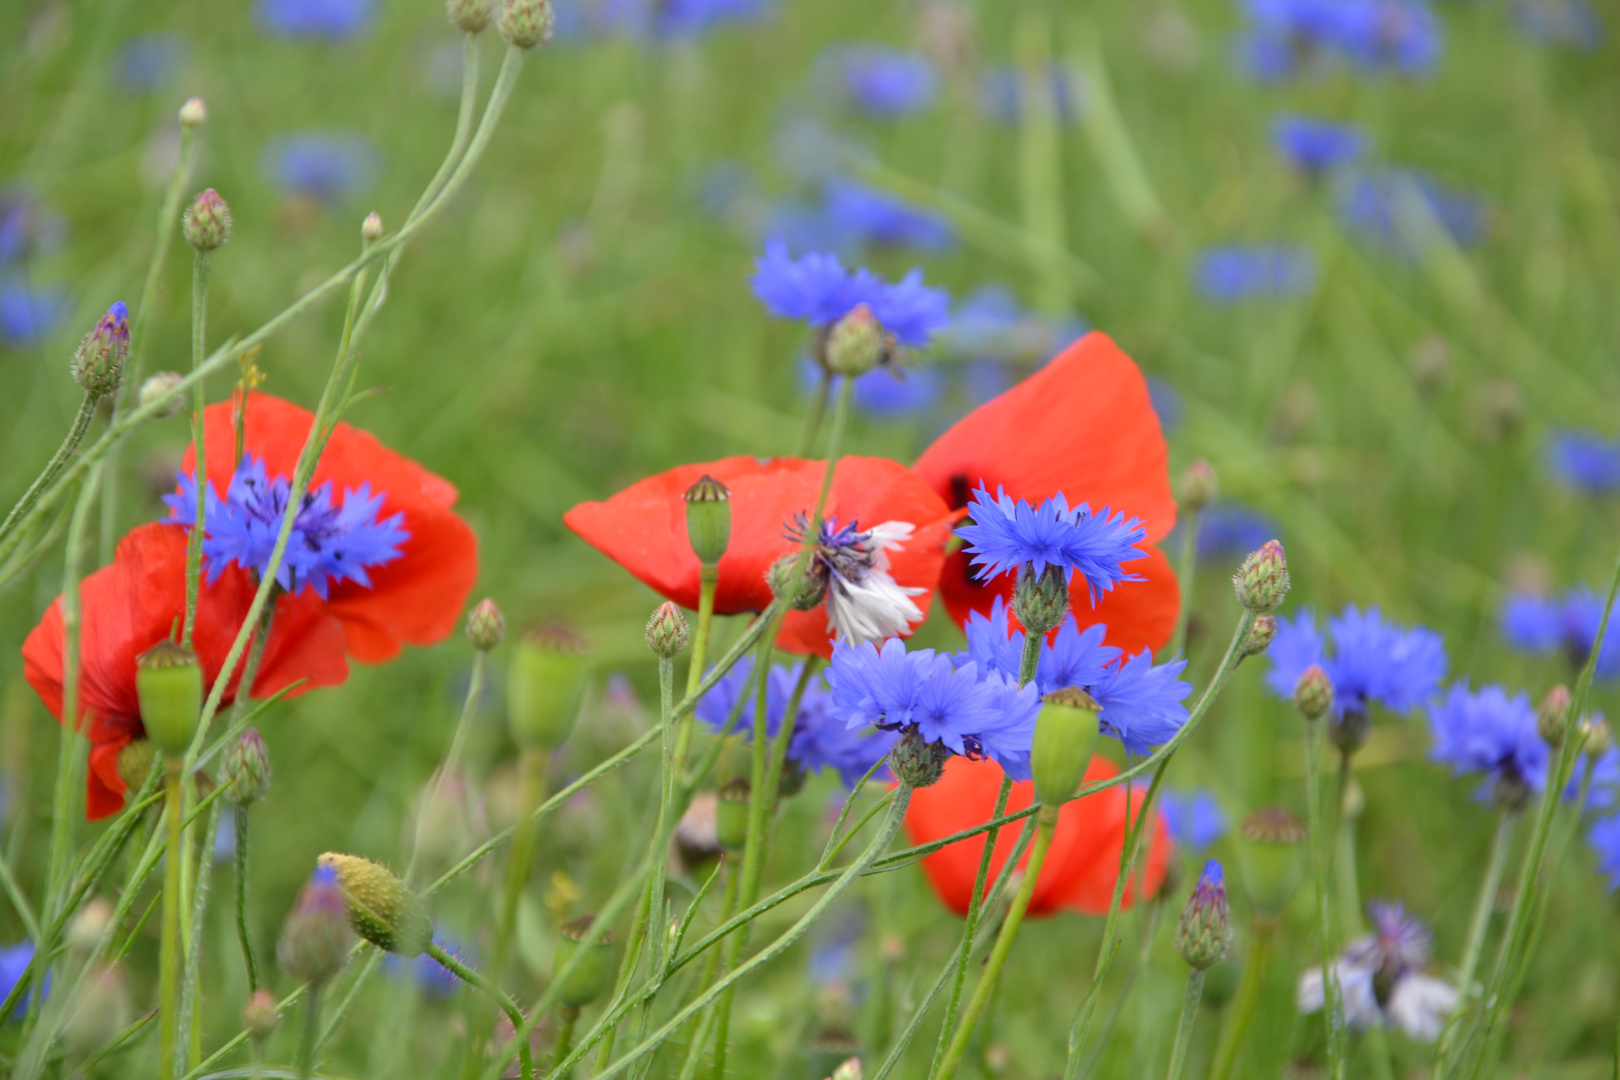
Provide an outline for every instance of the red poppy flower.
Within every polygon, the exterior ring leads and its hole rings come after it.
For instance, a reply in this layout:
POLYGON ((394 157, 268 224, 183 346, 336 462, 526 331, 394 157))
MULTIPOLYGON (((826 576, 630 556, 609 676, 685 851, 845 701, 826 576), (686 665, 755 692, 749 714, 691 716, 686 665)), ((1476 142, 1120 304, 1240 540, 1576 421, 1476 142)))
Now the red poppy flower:
MULTIPOLYGON (((700 565, 690 546, 685 521, 684 492, 706 473, 725 484, 730 492, 731 528, 729 547, 720 561, 715 606, 719 615, 762 611, 773 598, 765 576, 777 559, 799 547, 783 530, 797 514, 814 512, 825 474, 826 462, 785 457, 763 459, 740 455, 713 462, 680 466, 640 481, 606 501, 579 504, 563 516, 566 526, 660 594, 691 609, 698 606, 700 565)), ((918 591, 913 598, 921 616, 910 620, 913 626, 926 616, 930 595, 937 582, 954 517, 940 497, 903 465, 883 458, 844 457, 837 466, 826 509, 827 518, 866 530, 894 521, 912 525, 910 537, 886 553, 893 584, 918 591)), ((778 643, 783 649, 831 655, 826 604, 811 611, 789 613, 778 643)))
MULTIPOLYGON (((1120 785, 1065 804, 1033 894, 1028 914, 1038 916, 1066 909, 1092 914, 1106 913, 1111 902, 1124 843, 1127 798, 1133 814, 1140 808, 1141 794, 1128 792, 1130 785, 1120 785)), ((913 844, 929 843, 990 820, 1004 773, 995 763, 951 756, 938 783, 915 791, 905 819, 906 830, 913 844)), ((985 843, 984 834, 946 846, 923 859, 923 869, 940 900, 958 915, 967 912, 985 843)), ((1170 852, 1168 830, 1157 812, 1144 863, 1125 889, 1123 904, 1128 908, 1145 888, 1156 893, 1163 881, 1170 852)), ((1022 825, 1002 828, 991 861, 991 882, 1010 856, 1022 825)), ((1119 770, 1109 760, 1096 755, 1088 767, 1084 782, 1093 783, 1117 775, 1119 770)), ((1015 782, 1008 804, 1009 813, 1032 805, 1033 783, 1015 782)))
MULTIPOLYGON (((1144 581, 1120 583, 1092 607, 1080 602, 1073 609, 1080 626, 1106 623, 1109 643, 1132 652, 1163 645, 1172 635, 1180 601, 1177 580, 1167 557, 1151 543, 1163 538, 1174 525, 1176 508, 1168 478, 1166 444, 1143 377, 1135 363, 1104 334, 1093 331, 1023 382, 978 408, 944 433, 918 460, 913 470, 953 508, 966 507, 971 491, 983 483, 993 494, 1000 484, 1012 497, 1036 503, 1062 491, 1071 505, 1086 501, 1097 511, 1105 506, 1143 520, 1148 557, 1126 565, 1144 581)), ((975 580, 967 554, 957 551, 948 559, 940 580, 940 593, 953 619, 962 624, 973 610, 987 615, 996 596, 1010 597, 1014 578, 1006 574, 986 584, 975 580)))
MULTIPOLYGON (((331 481, 335 497, 368 483, 371 493, 384 495, 380 517, 403 513, 403 528, 409 535, 395 560, 368 569, 369 585, 350 580, 333 583, 324 606, 342 625, 348 654, 365 663, 379 663, 396 657, 404 644, 425 645, 444 639, 455 628, 477 574, 477 543, 471 529, 452 509, 458 494, 450 482, 384 446, 372 434, 339 422, 327 444, 312 477, 311 490, 331 481)), ((314 419, 310 412, 277 397, 255 392, 248 397, 243 451, 262 461, 269 476, 291 477, 314 419)), ((216 492, 225 494, 235 470, 235 430, 231 402, 225 401, 204 410, 208 477, 216 492)), ((195 468, 195 451, 188 447, 181 466, 187 473, 195 468)))
MULTIPOLYGON (((79 725, 91 741, 86 816, 95 821, 121 809, 126 788, 116 769, 120 750, 143 732, 135 683, 136 657, 171 634, 183 616, 187 538, 181 527, 155 523, 137 527, 119 542, 114 562, 88 576, 81 583, 81 603, 79 725)), ((294 692, 342 683, 347 675, 341 624, 325 612, 313 592, 281 596, 253 689, 255 697, 271 694, 302 678, 309 680, 294 692)), ((248 574, 233 565, 201 593, 193 644, 209 685, 215 680, 249 609, 256 586, 248 574)), ((53 603, 22 645, 26 678, 54 717, 63 719, 63 628, 60 598, 53 603)), ((225 702, 234 699, 240 664, 225 702)))

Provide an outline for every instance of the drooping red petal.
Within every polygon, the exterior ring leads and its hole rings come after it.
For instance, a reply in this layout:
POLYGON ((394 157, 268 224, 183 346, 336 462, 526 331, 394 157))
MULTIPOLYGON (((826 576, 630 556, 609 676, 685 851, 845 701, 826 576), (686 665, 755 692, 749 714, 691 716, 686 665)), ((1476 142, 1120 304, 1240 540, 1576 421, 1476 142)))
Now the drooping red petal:
POLYGON ((135 737, 131 734, 125 734, 106 741, 92 743, 89 758, 86 798, 86 820, 95 821, 112 815, 123 809, 127 787, 117 769, 118 758, 123 748, 135 737))

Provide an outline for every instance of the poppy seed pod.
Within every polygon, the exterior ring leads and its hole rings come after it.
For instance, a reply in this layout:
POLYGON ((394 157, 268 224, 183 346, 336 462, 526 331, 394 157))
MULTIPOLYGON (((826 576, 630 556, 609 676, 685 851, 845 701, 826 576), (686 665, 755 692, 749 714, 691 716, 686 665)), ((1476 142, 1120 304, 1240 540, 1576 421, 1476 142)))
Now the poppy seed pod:
POLYGON ((98 397, 111 393, 119 386, 124 363, 130 348, 130 331, 126 304, 118 300, 103 314, 95 326, 82 340, 72 360, 71 369, 74 379, 87 394, 98 397))
POLYGON ((1280 915, 1303 879, 1306 851, 1304 844, 1307 834, 1305 827, 1296 816, 1280 806, 1268 806, 1251 814, 1240 824, 1242 867, 1251 903, 1260 916, 1274 919, 1280 915))
POLYGON ((295 979, 317 985, 323 984, 340 971, 346 961, 353 937, 344 899, 333 867, 323 864, 318 866, 304 886, 283 927, 277 948, 277 958, 282 969, 295 979))
POLYGON ((1185 961, 1194 968, 1205 970, 1226 957, 1233 939, 1233 935, 1222 867, 1217 860, 1209 860, 1183 912, 1175 934, 1175 944, 1185 961))
POLYGON ((513 46, 522 49, 531 49, 548 41, 551 35, 554 17, 550 0, 504 0, 497 19, 497 29, 503 39, 513 46))
POLYGON ((890 356, 895 346, 894 341, 877 319, 869 306, 863 303, 857 305, 828 329, 822 342, 821 355, 823 364, 831 374, 856 377, 872 370, 890 356))
POLYGON ((1048 565, 1039 575, 1035 573, 1031 565, 1025 564, 1019 571, 1013 595, 1013 613, 1028 631, 1043 635, 1060 626, 1069 609, 1068 568, 1057 564, 1048 565))
POLYGON ((1307 720, 1317 720, 1326 715, 1332 710, 1334 702, 1334 692, 1332 683, 1324 669, 1318 665, 1313 665, 1303 672, 1296 684, 1293 697, 1296 706, 1307 720))
POLYGON ((687 532, 693 551, 704 566, 716 566, 729 546, 731 523, 730 493, 725 484, 705 474, 684 493, 687 532))
POLYGON ((508 678, 509 727, 519 747, 551 750, 561 743, 572 732, 586 683, 588 642, 581 634, 558 622, 525 630, 514 648, 508 678))
POLYGON ((1055 810, 1069 800, 1085 775, 1100 729, 1100 705, 1085 691, 1075 686, 1046 694, 1036 723, 1030 760, 1036 799, 1044 806, 1055 810))
POLYGON ((354 932, 380 948, 407 958, 418 956, 430 941, 432 930, 431 922, 419 898, 407 888, 398 876, 376 863, 361 857, 328 852, 319 857, 319 866, 333 869, 354 932))
POLYGON ((187 242, 200 253, 207 253, 216 250, 228 240, 232 225, 232 218, 228 205, 211 187, 198 195, 182 215, 182 231, 187 242))
POLYGON ((1234 588, 1238 598, 1245 608, 1258 614, 1268 614, 1279 608, 1289 590, 1290 582, 1284 549, 1280 542, 1273 538, 1245 558, 1234 578, 1234 588))
POLYGON ((715 821, 717 841, 723 850, 733 852, 741 851, 745 847, 749 804, 751 797, 751 784, 746 778, 738 777, 731 780, 719 789, 715 821))
POLYGON ((190 649, 163 639, 137 658, 136 687, 142 722, 151 741, 166 757, 179 757, 188 749, 198 723, 203 699, 203 677, 197 655, 190 649))
POLYGON ((595 1000, 608 988, 612 974, 613 941, 610 933, 605 932, 590 946, 583 945, 594 924, 595 916, 587 914, 566 923, 560 928, 553 959, 553 980, 562 979, 559 1002, 566 1008, 579 1009, 595 1000), (564 976, 567 967, 574 962, 576 955, 580 958, 573 971, 564 976))
POLYGON ((222 767, 226 800, 236 806, 244 806, 264 798, 270 787, 273 772, 263 737, 253 728, 247 728, 226 754, 222 767))
POLYGON ((679 608, 672 602, 666 601, 653 612, 646 627, 645 639, 650 649, 662 660, 671 660, 686 647, 689 639, 689 631, 687 623, 679 608))

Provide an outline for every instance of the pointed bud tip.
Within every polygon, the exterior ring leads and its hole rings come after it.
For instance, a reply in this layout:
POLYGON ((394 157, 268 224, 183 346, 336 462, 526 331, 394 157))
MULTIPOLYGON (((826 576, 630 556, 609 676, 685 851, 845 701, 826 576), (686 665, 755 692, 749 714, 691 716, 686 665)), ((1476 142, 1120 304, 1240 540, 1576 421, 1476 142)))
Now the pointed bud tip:
POLYGON ((1248 609, 1259 614, 1268 614, 1280 607, 1290 587, 1290 580, 1284 548, 1280 541, 1272 539, 1245 558, 1234 578, 1234 588, 1241 603, 1248 609))
POLYGON ((232 216, 228 205, 214 189, 210 188, 197 195, 182 216, 182 231, 188 243, 201 254, 215 251, 228 240, 232 226, 232 216))
POLYGON ((1294 698, 1295 704, 1306 719, 1314 721, 1326 715, 1332 710, 1334 702, 1334 689, 1330 678, 1321 666, 1313 665, 1302 673, 1295 687, 1294 698))
POLYGON ((645 630, 645 639, 650 649, 662 660, 670 660, 685 648, 689 639, 688 625, 679 607, 672 602, 666 601, 651 614, 645 630))
POLYGON ((469 614, 467 622, 467 633, 469 639, 476 649, 482 652, 489 652, 498 646, 504 637, 505 631, 504 615, 494 600, 486 597, 477 603, 469 614))

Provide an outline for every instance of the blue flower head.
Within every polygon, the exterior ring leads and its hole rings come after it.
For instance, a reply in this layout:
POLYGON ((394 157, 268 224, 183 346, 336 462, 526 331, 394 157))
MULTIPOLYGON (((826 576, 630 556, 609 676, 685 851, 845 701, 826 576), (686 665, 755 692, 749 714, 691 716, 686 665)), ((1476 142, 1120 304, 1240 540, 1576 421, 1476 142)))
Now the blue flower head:
POLYGON ((256 13, 261 27, 269 33, 286 37, 340 40, 356 36, 368 27, 371 11, 371 0, 257 0, 256 13))
POLYGON ((1471 772, 1538 791, 1544 787, 1549 748, 1538 732, 1535 710, 1525 694, 1510 695, 1499 686, 1485 686, 1475 693, 1464 683, 1458 683, 1439 701, 1429 706, 1427 713, 1435 739, 1430 758, 1453 767, 1456 772, 1471 772))
POLYGON ((1408 168, 1388 167, 1358 172, 1347 178, 1336 194, 1335 211, 1342 224, 1362 244, 1406 258, 1416 258, 1434 241, 1436 229, 1458 247, 1472 247, 1483 239, 1487 217, 1483 203, 1474 196, 1445 187, 1424 171, 1408 168))
POLYGON ((1271 126, 1272 145, 1292 166, 1309 175, 1319 175, 1359 160, 1365 153, 1368 141, 1366 132, 1356 125, 1338 123, 1292 114, 1285 114, 1274 119, 1271 126))
POLYGON ((287 195, 309 197, 325 203, 336 203, 368 186, 376 170, 377 154, 371 143, 359 134, 350 132, 309 132, 279 137, 268 144, 263 157, 264 166, 274 183, 287 195))
MULTIPOLYGON (((1500 618, 1502 632, 1509 645, 1521 651, 1538 654, 1562 652, 1576 669, 1583 666, 1591 654, 1603 616, 1604 599, 1589 588, 1582 586, 1570 590, 1561 597, 1545 597, 1528 593, 1510 594, 1504 603, 1500 618)), ((1620 627, 1612 626, 1605 637, 1594 671, 1596 677, 1606 680, 1620 675, 1620 627)))
MULTIPOLYGON (((0 999, 8 997, 26 971, 34 956, 35 946, 31 941, 25 940, 14 945, 0 948, 0 999)), ((31 993, 22 997, 17 1003, 8 1019, 21 1019, 25 1012, 31 993)), ((47 994, 49 991, 49 983, 47 982, 47 994)))
POLYGON ((1256 76, 1271 81, 1296 75, 1309 68, 1313 60, 1345 61, 1368 73, 1427 74, 1436 68, 1443 48, 1442 25, 1424 0, 1248 0, 1247 9, 1255 26, 1245 40, 1246 61, 1256 76))
POLYGON ((593 6, 594 19, 602 32, 615 34, 637 40, 680 41, 696 38, 728 22, 756 21, 768 15, 773 7, 769 0, 604 0, 593 6))
POLYGON ((1222 500, 1205 509, 1200 516, 1197 543, 1198 556, 1202 560, 1222 558, 1241 558, 1256 550, 1268 541, 1282 536, 1282 530, 1272 518, 1235 501, 1222 500))
POLYGON ((1194 271, 1194 280, 1200 294, 1212 302, 1230 304, 1252 299, 1284 298, 1308 294, 1315 285, 1317 273, 1315 256, 1309 249, 1299 245, 1281 244, 1240 244, 1207 248, 1198 256, 1194 271))
POLYGON ((1560 431, 1550 436, 1546 449, 1546 463, 1549 474, 1565 484, 1593 495, 1610 493, 1620 487, 1620 442, 1594 433, 1578 431, 1560 431))
POLYGON ((947 251, 955 242, 955 232, 949 221, 936 213, 912 206, 893 196, 847 179, 833 178, 826 183, 824 213, 827 225, 837 234, 846 235, 857 243, 892 248, 906 247, 931 252, 947 251))
POLYGON ((852 45, 835 50, 831 58, 838 72, 844 93, 853 105, 870 115, 886 118, 898 117, 925 109, 936 97, 939 79, 932 63, 922 55, 870 45, 852 45))
POLYGON ((158 33, 131 38, 118 49, 114 59, 114 80, 120 88, 132 94, 160 88, 185 65, 189 50, 185 39, 178 34, 158 33))
POLYGON ((0 279, 0 341, 12 346, 24 346, 38 343, 53 331, 67 310, 68 302, 65 290, 55 285, 34 287, 18 279, 0 279))
POLYGON ((1171 837, 1178 847, 1194 852, 1205 850, 1227 833, 1226 819, 1213 793, 1204 788, 1185 793, 1166 788, 1160 796, 1160 809, 1171 837))
POLYGON ((956 529, 983 581, 1027 566, 1038 576, 1052 565, 1084 576, 1093 606, 1099 594, 1111 591, 1115 582, 1141 580, 1140 576, 1127 573, 1119 564, 1144 557, 1146 553, 1134 545, 1146 537, 1139 518, 1125 519, 1122 511, 1111 515, 1107 508, 1094 515, 1086 502, 1071 509, 1061 492, 1033 507, 1025 500, 1013 501, 1000 486, 993 500, 983 485, 973 493, 968 510, 973 523, 956 529))
MULTIPOLYGON (((409 539, 402 511, 379 521, 378 515, 386 496, 380 492, 372 496, 368 483, 344 492, 341 502, 335 502, 330 481, 306 492, 275 579, 283 590, 294 594, 309 586, 324 600, 332 585, 348 581, 370 588, 369 570, 400 558, 400 547, 409 539)), ((203 554, 210 584, 232 563, 261 577, 270 561, 290 493, 290 478, 269 476, 262 460, 245 454, 222 500, 210 482, 206 495, 203 554)), ((180 473, 180 493, 163 497, 171 512, 171 520, 188 528, 195 523, 196 489, 192 474, 180 473)))
POLYGON ((1598 871, 1608 878, 1610 891, 1620 890, 1620 814, 1595 820, 1588 833, 1588 842, 1597 856, 1598 871))
POLYGON ((1277 696, 1291 699, 1300 676, 1311 666, 1322 666, 1334 687, 1334 717, 1341 718, 1348 712, 1363 714, 1375 702, 1394 712, 1405 713, 1427 702, 1436 692, 1448 664, 1442 639, 1434 632, 1422 627, 1407 629, 1384 619, 1377 607, 1364 611, 1352 605, 1327 624, 1332 641, 1331 651, 1317 627, 1314 614, 1305 610, 1292 619, 1278 619, 1277 635, 1267 652, 1272 664, 1265 681, 1277 696))
POLYGON ((835 256, 813 252, 794 260, 781 240, 770 240, 758 262, 752 281, 754 292, 771 313, 784 318, 805 320, 817 328, 833 324, 864 302, 881 325, 902 345, 921 349, 948 321, 949 298, 943 291, 923 286, 921 269, 914 269, 898 283, 887 283, 865 268, 849 272, 835 256))

